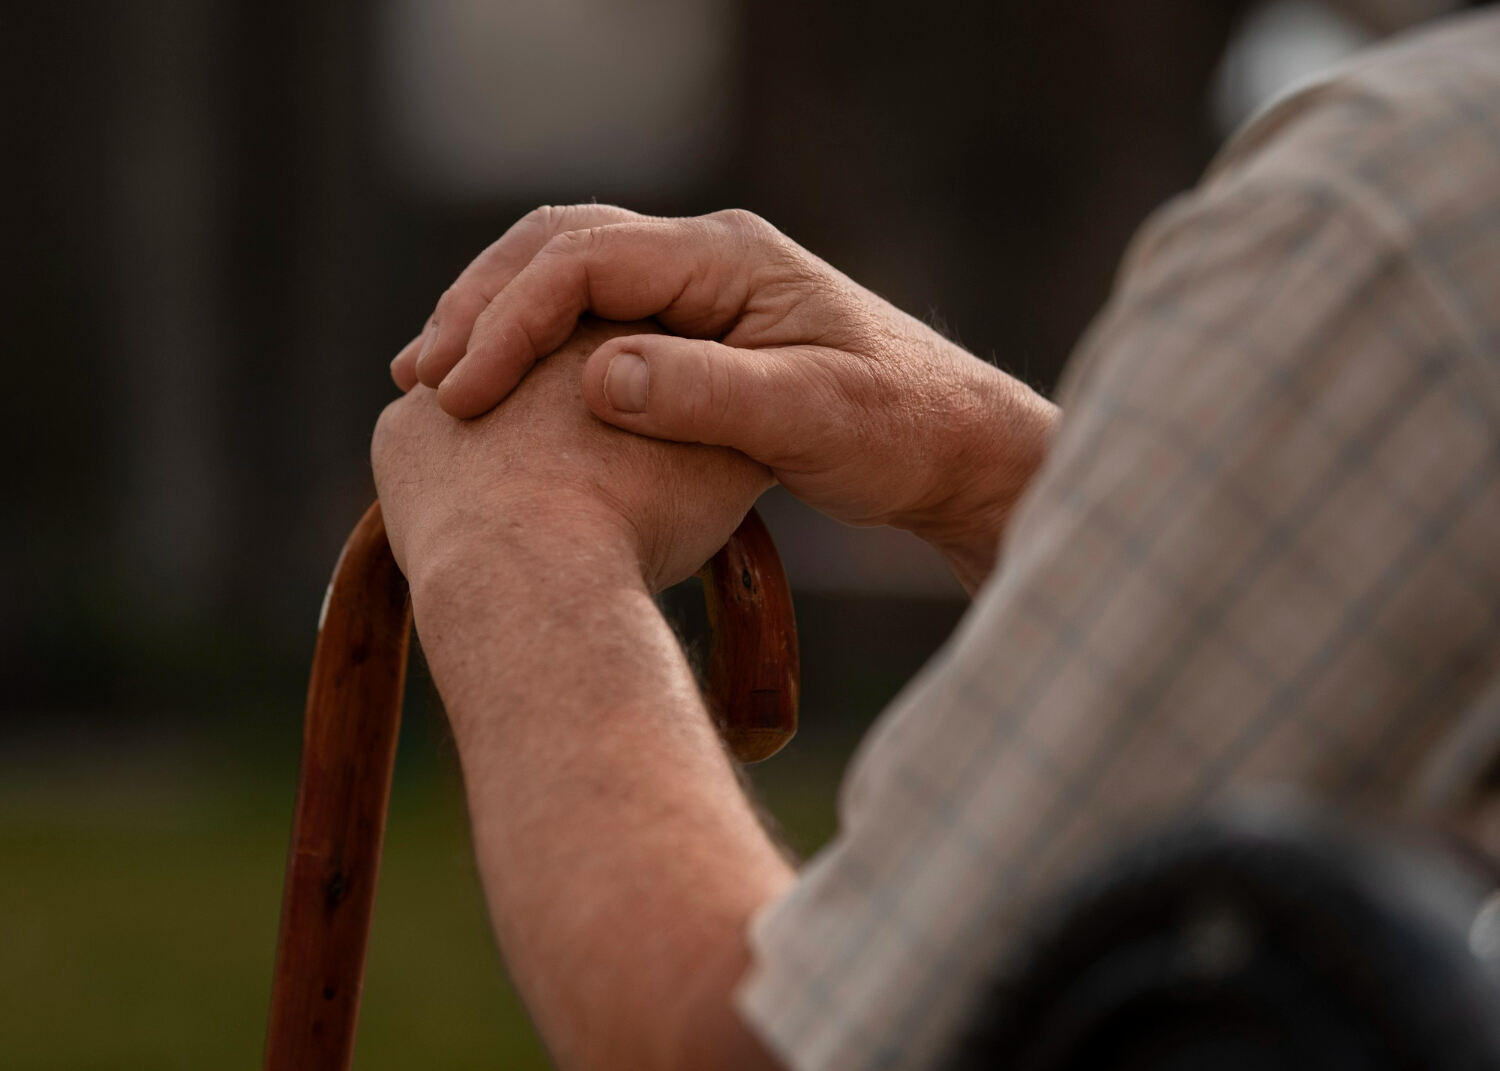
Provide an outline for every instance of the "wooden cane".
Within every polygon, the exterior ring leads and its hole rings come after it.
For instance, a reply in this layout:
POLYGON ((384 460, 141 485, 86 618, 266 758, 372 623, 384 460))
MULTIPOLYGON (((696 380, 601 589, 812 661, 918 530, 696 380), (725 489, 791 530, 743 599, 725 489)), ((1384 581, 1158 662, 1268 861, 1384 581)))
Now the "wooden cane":
MULTIPOLYGON (((285 882, 264 1065, 267 1071, 347 1071, 351 1062, 366 950, 398 736, 411 618, 408 589, 391 555, 378 502, 354 528, 336 564, 323 607, 309 685, 299 781, 285 882)), ((754 510, 701 574, 711 629, 708 699, 730 751, 743 763, 767 758, 789 740, 796 728, 799 675, 795 623, 784 571, 763 523, 754 510)))

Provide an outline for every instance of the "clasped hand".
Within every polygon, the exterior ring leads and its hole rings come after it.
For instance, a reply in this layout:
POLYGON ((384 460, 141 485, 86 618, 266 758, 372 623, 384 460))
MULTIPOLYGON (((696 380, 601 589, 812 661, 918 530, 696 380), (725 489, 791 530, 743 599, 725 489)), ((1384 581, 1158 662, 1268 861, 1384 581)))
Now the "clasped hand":
POLYGON ((732 449, 666 442, 634 435, 602 423, 590 414, 582 400, 579 370, 598 346, 613 337, 653 330, 649 325, 586 321, 499 406, 475 420, 458 421, 439 408, 435 391, 417 387, 389 406, 379 419, 372 444, 373 465, 393 553, 415 586, 423 569, 479 561, 498 551, 522 552, 540 568, 597 568, 602 557, 621 559, 627 568, 637 568, 647 588, 658 591, 694 573, 725 541, 772 478, 766 469, 732 449))
POLYGON ((622 522, 651 582, 658 585, 690 572, 715 549, 704 541, 726 535, 772 476, 798 497, 847 524, 907 527, 939 548, 971 591, 987 576, 1014 504, 1044 456, 1056 410, 1046 400, 864 289, 750 214, 735 210, 691 219, 648 218, 613 206, 587 205, 531 212, 477 258, 444 294, 424 329, 394 360, 391 374, 409 398, 392 406, 376 435, 375 461, 383 501, 410 488, 422 511, 397 504, 393 542, 438 526, 435 517, 469 517, 497 496, 532 509, 567 503, 569 510, 622 522), (577 329, 589 313, 612 321, 654 320, 654 326, 577 329), (486 416, 472 426, 439 421, 438 406, 455 418, 486 416), (663 440, 728 449, 667 450, 663 440), (447 488, 413 489, 416 473, 447 488), (614 435, 600 421, 653 440, 614 435))

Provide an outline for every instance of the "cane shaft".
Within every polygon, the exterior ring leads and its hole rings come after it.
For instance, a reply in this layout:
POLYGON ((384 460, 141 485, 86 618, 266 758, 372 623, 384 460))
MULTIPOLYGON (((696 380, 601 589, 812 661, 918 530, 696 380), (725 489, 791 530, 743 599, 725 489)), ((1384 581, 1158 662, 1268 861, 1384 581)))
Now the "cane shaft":
MULTIPOLYGON (((411 618, 408 588, 391 556, 378 503, 368 510, 347 541, 331 579, 315 650, 305 717, 303 751, 284 892, 265 1059, 265 1071, 347 1071, 351 1062, 369 929, 399 728, 411 618)), ((753 511, 702 574, 711 630, 709 703, 730 749, 740 761, 758 761, 777 751, 795 732, 799 681, 795 624, 784 572, 765 527, 753 511)))
POLYGON ((343 549, 327 594, 309 683, 301 766, 285 886, 265 1058, 265 1071, 343 1071, 350 1066, 372 907, 393 768, 407 658, 411 614, 406 584, 391 556, 378 503, 365 514, 343 549))

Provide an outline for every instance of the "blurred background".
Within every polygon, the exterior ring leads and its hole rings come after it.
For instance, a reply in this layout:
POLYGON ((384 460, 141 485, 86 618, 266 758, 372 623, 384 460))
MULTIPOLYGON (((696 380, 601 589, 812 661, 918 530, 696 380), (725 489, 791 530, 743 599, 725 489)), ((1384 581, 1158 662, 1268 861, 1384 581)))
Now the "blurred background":
MULTIPOLYGON (((1226 133, 1272 96, 1379 36, 1453 6, 1445 0, 1068 0, 938 0, 918 6, 896 0, 536 0, 216 0, 77 1, 0 7, 0 76, 6 83, 2 307, 10 341, 0 423, 6 464, 0 574, 0 1063, 12 1068, 225 1068, 258 1062, 296 770, 303 688, 323 588, 342 539, 373 494, 365 452, 375 416, 394 392, 385 367, 464 263, 531 206, 596 199, 670 215, 746 206, 866 285, 1047 392, 1101 301, 1127 237, 1154 206, 1192 184, 1226 133)), ((453 754, 430 682, 414 663, 371 953, 357 1067, 547 1067, 490 941, 472 869, 453 754)), ((762 505, 792 575, 803 635, 804 733, 754 777, 795 850, 808 854, 831 834, 838 774, 865 726, 945 638, 965 608, 960 590, 930 551, 890 532, 845 530, 773 492, 762 505)), ((670 598, 690 647, 698 644, 691 592, 670 598)))

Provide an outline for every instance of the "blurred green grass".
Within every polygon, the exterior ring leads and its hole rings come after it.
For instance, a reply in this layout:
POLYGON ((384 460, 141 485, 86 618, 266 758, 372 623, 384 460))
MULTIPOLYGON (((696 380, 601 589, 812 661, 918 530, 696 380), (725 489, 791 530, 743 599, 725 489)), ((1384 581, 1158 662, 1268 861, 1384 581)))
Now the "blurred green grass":
MULTIPOLYGON (((294 783, 294 755, 240 754, 178 746, 160 754, 111 752, 80 761, 7 762, 0 784, 0 1066, 27 1071, 256 1067, 260 1056, 294 783)), ((469 847, 460 787, 450 754, 405 740, 393 797, 374 920, 355 1066, 364 1069, 425 1067, 530 1069, 550 1066, 509 986, 489 932, 469 847)), ((777 773, 768 765, 768 805, 796 847, 807 852, 832 831, 836 760, 795 753, 777 773)))
MULTIPOLYGON (((67 722, 46 711, 0 720, 0 830, 0 1067, 8 1071, 166 1071, 257 1067, 260 1062, 297 765, 299 685, 238 664, 200 691, 211 696, 227 682, 240 682, 233 693, 172 716, 116 710, 67 722)), ((550 1065, 507 981, 489 930, 469 845, 456 761, 421 660, 413 663, 369 953, 355 1064, 360 1071, 409 1067, 540 1069, 550 1065)), ((786 844, 804 858, 832 836, 840 772, 867 725, 952 628, 963 608, 958 604, 803 596, 797 601, 803 653, 802 730, 787 750, 751 770, 752 781, 786 844)))

